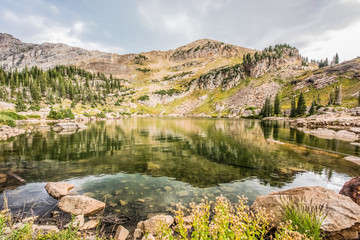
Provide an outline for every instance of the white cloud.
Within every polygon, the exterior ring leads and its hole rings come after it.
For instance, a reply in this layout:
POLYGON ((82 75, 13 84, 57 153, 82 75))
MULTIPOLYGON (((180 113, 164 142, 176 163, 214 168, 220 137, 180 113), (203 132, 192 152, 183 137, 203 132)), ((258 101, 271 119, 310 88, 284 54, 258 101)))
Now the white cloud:
MULTIPOLYGON (((2 16, 3 21, 9 22, 9 25, 15 26, 15 28, 24 29, 31 29, 31 34, 20 40, 33 43, 41 43, 45 42, 56 43, 63 43, 71 46, 80 47, 89 50, 98 50, 108 52, 112 52, 123 53, 124 51, 122 48, 118 47, 90 41, 83 40, 81 35, 87 31, 85 23, 80 21, 76 21, 68 26, 58 22, 54 21, 43 16, 29 15, 22 15, 21 18, 16 16, 12 11, 6 10, 2 16)), ((51 10, 55 11, 54 9, 51 10)))
POLYGON ((184 11, 179 10, 174 7, 174 9, 170 9, 163 5, 158 3, 157 1, 151 1, 144 4, 140 4, 138 10, 141 17, 146 21, 142 22, 149 28, 163 34, 173 34, 180 35, 184 37, 188 40, 193 40, 197 38, 201 29, 201 24, 193 17, 184 11))
POLYGON ((343 29, 335 31, 328 31, 324 34, 313 40, 309 46, 303 49, 301 52, 304 56, 307 56, 311 59, 320 59, 328 57, 330 60, 336 53, 340 53, 340 60, 348 60, 356 57, 360 55, 360 47, 359 43, 360 35, 360 21, 343 29))

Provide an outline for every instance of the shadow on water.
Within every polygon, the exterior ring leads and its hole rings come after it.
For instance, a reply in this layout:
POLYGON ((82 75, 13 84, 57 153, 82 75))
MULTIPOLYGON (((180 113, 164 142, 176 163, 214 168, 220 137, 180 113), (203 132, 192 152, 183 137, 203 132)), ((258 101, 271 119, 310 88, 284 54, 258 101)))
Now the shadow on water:
POLYGON ((29 205, 35 201, 30 195, 36 195, 43 205, 55 204, 44 191, 43 187, 47 181, 68 181, 77 184, 79 193, 87 193, 99 199, 109 199, 109 209, 129 215, 169 210, 172 202, 182 202, 198 201, 205 196, 213 197, 222 194, 234 200, 237 195, 246 194, 252 201, 256 196, 280 189, 301 185, 320 185, 338 190, 343 182, 356 175, 360 167, 343 160, 341 155, 304 147, 302 145, 348 154, 359 155, 359 148, 343 141, 320 139, 290 128, 285 122, 277 122, 250 120, 208 119, 135 119, 90 123, 87 130, 69 135, 63 135, 52 132, 40 132, 17 137, 10 141, 0 143, 1 160, 0 167, 0 174, 10 171, 18 174, 27 180, 27 185, 17 187, 10 179, 0 184, 0 189, 15 188, 6 192, 15 207, 15 199, 23 198, 29 205), (274 139, 287 143, 282 145, 270 142, 265 139, 274 139), (295 169, 305 169, 307 173, 300 173, 295 169))

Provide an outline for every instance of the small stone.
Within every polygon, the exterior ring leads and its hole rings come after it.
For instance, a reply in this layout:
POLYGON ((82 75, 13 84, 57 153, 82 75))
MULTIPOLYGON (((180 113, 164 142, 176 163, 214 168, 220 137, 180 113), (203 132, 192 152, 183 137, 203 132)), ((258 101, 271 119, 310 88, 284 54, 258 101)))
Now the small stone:
POLYGON ((142 230, 138 228, 136 229, 135 230, 133 235, 135 239, 141 238, 142 234, 142 230))
POLYGON ((56 226, 52 225, 38 225, 40 226, 36 226, 36 230, 44 232, 59 232, 59 230, 56 226))
POLYGON ((180 197, 184 197, 189 195, 189 193, 187 191, 183 190, 178 192, 177 191, 177 195, 180 197))
POLYGON ((142 240, 155 240, 155 238, 152 234, 148 234, 148 235, 143 237, 142 240))
POLYGON ((172 190, 172 187, 168 186, 165 186, 164 189, 167 193, 168 192, 172 190))
POLYGON ((111 202, 109 204, 110 207, 116 207, 117 205, 117 203, 111 202))
POLYGON ((117 229, 116 232, 115 238, 113 239, 118 240, 126 240, 127 236, 128 238, 129 232, 127 229, 120 225, 117 229))
POLYGON ((84 224, 81 229, 82 230, 87 230, 92 229, 96 227, 98 225, 99 221, 94 220, 90 220, 84 224))
POLYGON ((123 206, 127 205, 128 203, 128 202, 124 200, 120 200, 120 204, 123 206))
POLYGON ((36 220, 38 217, 39 216, 31 216, 33 217, 28 217, 23 219, 22 222, 24 223, 28 222, 32 222, 36 220))
POLYGON ((70 223, 72 227, 74 227, 78 226, 80 229, 84 224, 84 215, 79 215, 75 217, 74 221, 69 223, 64 226, 67 228, 70 226, 70 223))
POLYGON ((60 215, 60 212, 58 211, 53 211, 49 214, 53 217, 56 217, 60 215))
POLYGON ((138 202, 145 202, 145 199, 137 199, 138 202))

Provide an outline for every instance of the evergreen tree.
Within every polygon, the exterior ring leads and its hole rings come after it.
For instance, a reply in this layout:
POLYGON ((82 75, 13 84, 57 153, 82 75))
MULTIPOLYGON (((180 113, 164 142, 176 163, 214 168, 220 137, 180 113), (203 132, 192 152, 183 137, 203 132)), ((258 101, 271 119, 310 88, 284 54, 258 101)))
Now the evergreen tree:
POLYGON ((269 97, 267 98, 266 98, 265 102, 261 110, 260 115, 263 117, 268 117, 273 115, 273 106, 271 104, 270 97, 269 97))
POLYGON ((26 111, 26 105, 24 103, 22 98, 22 94, 19 92, 18 91, 16 98, 15 110, 18 112, 26 111))
POLYGON ((358 106, 360 106, 360 91, 358 94, 358 106))
POLYGON ((281 110, 280 99, 279 94, 276 94, 274 102, 274 115, 278 116, 281 112, 281 110))
POLYGON ((306 105, 305 98, 302 92, 301 92, 298 100, 296 112, 297 114, 295 115, 299 116, 302 116, 306 114, 306 105))
POLYGON ((336 53, 335 58, 335 64, 339 64, 339 57, 338 53, 336 53))
POLYGON ((296 117, 297 113, 296 112, 296 104, 295 99, 296 98, 292 97, 291 102, 291 106, 290 117, 296 117))
POLYGON ((309 111, 309 115, 314 115, 316 113, 316 109, 317 105, 315 101, 313 101, 311 107, 309 111))

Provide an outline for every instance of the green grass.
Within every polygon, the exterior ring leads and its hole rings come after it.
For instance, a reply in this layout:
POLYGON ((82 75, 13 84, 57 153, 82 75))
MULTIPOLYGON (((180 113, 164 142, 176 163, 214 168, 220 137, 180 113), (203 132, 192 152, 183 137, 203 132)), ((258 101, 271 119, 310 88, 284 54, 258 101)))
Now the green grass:
POLYGON ((11 111, 0 111, 0 125, 7 125, 11 127, 15 127, 16 125, 15 120, 21 120, 26 119, 28 118, 24 116, 11 111))
POLYGON ((326 213, 325 213, 323 205, 319 206, 314 206, 310 203, 306 204, 303 199, 296 199, 291 198, 286 201, 287 202, 283 201, 282 206, 285 221, 291 221, 291 225, 299 232, 306 235, 314 240, 319 240, 323 238, 323 234, 320 229, 322 223, 326 217, 326 213))

